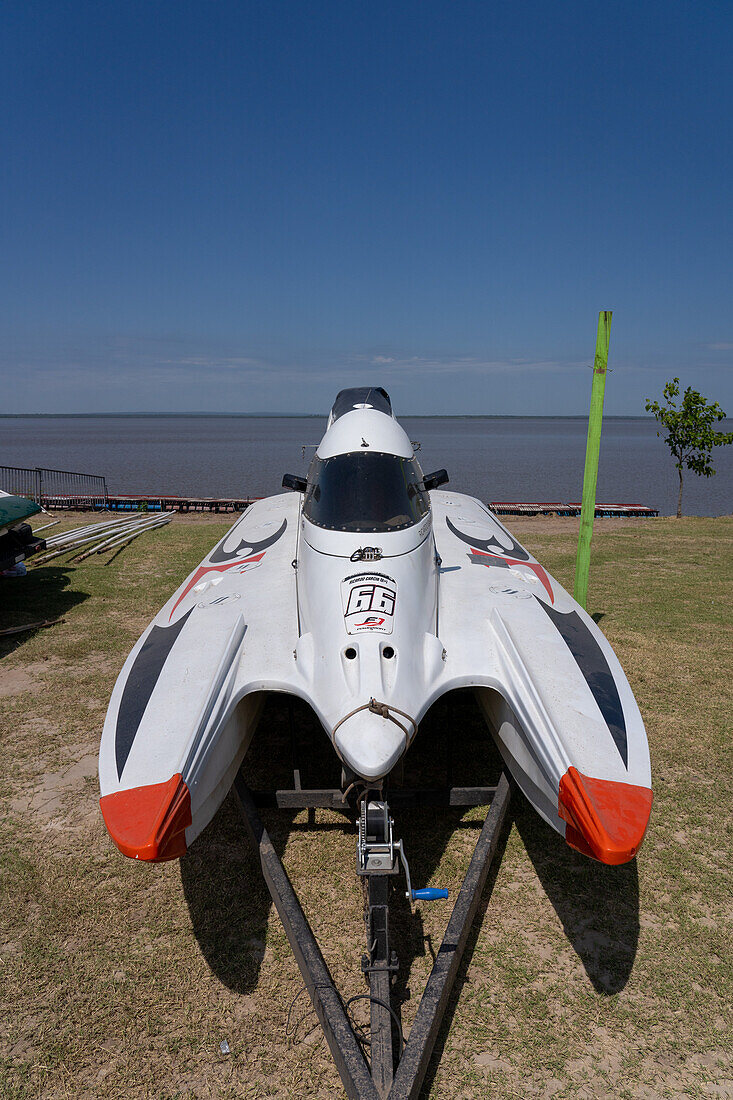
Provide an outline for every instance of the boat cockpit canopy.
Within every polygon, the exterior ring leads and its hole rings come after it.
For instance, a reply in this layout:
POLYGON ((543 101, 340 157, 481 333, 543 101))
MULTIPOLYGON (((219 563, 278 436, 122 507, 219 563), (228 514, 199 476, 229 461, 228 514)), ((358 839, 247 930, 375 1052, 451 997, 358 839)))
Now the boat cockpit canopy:
POLYGON ((429 497, 424 488, 421 470, 415 459, 370 451, 341 454, 326 459, 314 458, 309 469, 303 512, 307 519, 317 526, 328 530, 371 533, 402 530, 417 524, 430 510, 429 497))

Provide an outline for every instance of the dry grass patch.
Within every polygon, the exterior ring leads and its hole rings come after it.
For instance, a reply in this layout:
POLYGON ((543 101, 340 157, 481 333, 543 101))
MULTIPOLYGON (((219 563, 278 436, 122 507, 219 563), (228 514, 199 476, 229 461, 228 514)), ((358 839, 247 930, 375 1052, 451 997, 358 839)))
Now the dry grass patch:
MULTIPOLYGON (((143 535, 108 564, 100 556, 74 566, 63 557, 3 586, 3 625, 64 614, 64 625, 3 641, 0 651, 0 889, 0 1093, 8 1098, 146 1097, 341 1097, 343 1092, 285 939, 230 799, 181 863, 140 867, 112 849, 98 812, 94 764, 104 712, 117 673, 136 638, 171 592, 229 526, 228 518, 176 517, 172 526, 143 535)), ((591 578, 591 606, 628 672, 648 727, 656 803, 640 860, 621 868, 604 868, 574 853, 516 795, 500 865, 491 878, 424 1092, 433 1097, 703 1097, 733 1095, 731 1016, 731 608, 733 521, 724 519, 598 522, 591 578)), ((355 829, 345 816, 318 810, 314 827, 305 814, 267 814, 267 822, 345 997, 361 991, 362 897, 354 873, 355 829)), ((405 783, 437 778, 448 740, 455 745, 455 781, 491 782, 499 764, 470 695, 457 694, 439 703, 428 716, 406 765, 405 783)), ((449 886, 454 897, 471 852, 482 815, 414 812, 398 815, 416 881, 449 886)), ((405 965, 398 984, 407 1031, 450 912, 438 903, 398 913, 396 933, 405 965)), ((267 708, 246 769, 252 786, 288 782, 288 706, 275 700, 267 708)), ((578 522, 528 518, 508 525, 567 587, 571 588, 578 522)), ((307 709, 296 706, 296 724, 314 784, 338 783, 338 762, 307 709)))

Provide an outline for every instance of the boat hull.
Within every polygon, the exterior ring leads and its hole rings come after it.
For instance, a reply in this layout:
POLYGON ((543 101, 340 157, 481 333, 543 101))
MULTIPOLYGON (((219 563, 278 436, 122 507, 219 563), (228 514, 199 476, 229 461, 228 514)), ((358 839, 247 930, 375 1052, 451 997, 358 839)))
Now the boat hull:
POLYGON ((410 536, 394 536, 392 556, 387 535, 379 561, 354 563, 352 554, 365 540, 340 534, 333 553, 316 536, 309 542, 298 494, 275 496, 254 504, 164 606, 127 659, 112 696, 100 748, 101 809, 110 834, 121 851, 135 859, 160 860, 179 857, 211 819, 229 789, 248 748, 267 692, 286 692, 304 699, 313 709, 343 763, 367 784, 381 786, 415 739, 422 716, 441 695, 458 688, 474 688, 492 734, 517 783, 541 816, 575 848, 606 863, 625 862, 638 852, 651 811, 651 778, 646 732, 630 687, 610 646, 595 623, 478 499, 434 490, 429 514, 410 536))
POLYGON ((650 787, 611 780, 601 780, 584 775, 571 765, 563 775, 557 777, 544 774, 531 740, 502 696, 490 689, 477 688, 476 697, 498 749, 518 787, 540 816, 567 840, 568 844, 583 854, 610 865, 626 863, 635 857, 640 848, 648 826, 652 804, 652 793, 650 787))

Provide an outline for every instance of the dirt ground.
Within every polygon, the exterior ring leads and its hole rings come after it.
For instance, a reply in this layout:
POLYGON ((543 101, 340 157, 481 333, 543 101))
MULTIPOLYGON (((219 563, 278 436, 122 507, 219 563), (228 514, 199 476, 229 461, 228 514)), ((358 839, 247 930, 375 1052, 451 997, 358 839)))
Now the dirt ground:
MULTIPOLYGON (((171 527, 143 536, 111 561, 50 562, 0 590, 1 625, 63 614, 63 625, 1 640, 0 671, 0 1095, 11 1098, 342 1097, 343 1090, 231 797, 182 861, 145 867, 121 857, 108 840, 98 809, 97 748, 110 691, 126 655, 152 615, 236 517, 177 514, 171 527)), ((733 1097, 731 841, 733 837, 731 742, 733 520, 600 520, 596 522, 590 606, 622 661, 644 715, 652 753, 655 805, 649 833, 638 859, 620 868, 604 868, 571 851, 516 794, 422 1094, 447 1100, 495 1097, 733 1097)), ((344 815, 318 810, 315 815, 267 813, 266 821, 344 998, 365 992, 358 965, 364 946, 361 893, 354 873, 355 827, 344 815)), ((453 693, 429 711, 405 766, 404 785, 438 785, 450 761, 455 784, 495 782, 501 764, 470 693, 453 693)), ((482 822, 482 812, 400 811, 398 824, 417 882, 447 886, 454 900, 482 822)), ((436 903, 397 910, 396 941, 403 966, 396 988, 407 1034, 451 908, 436 903)), ((290 719, 285 700, 270 701, 245 766, 251 787, 289 785, 290 719)), ((509 516, 504 522, 567 587, 571 587, 578 519, 509 516)), ((307 785, 338 785, 337 761, 312 714, 296 703, 295 726, 307 785)), ((65 527, 90 517, 64 516, 65 527)), ((354 1016, 367 1020, 362 1001, 354 1016)))

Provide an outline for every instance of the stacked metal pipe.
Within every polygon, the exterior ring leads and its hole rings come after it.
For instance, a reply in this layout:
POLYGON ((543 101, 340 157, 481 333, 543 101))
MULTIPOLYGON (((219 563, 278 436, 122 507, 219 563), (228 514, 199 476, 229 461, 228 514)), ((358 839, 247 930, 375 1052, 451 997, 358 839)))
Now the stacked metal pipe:
POLYGON ((34 564, 38 565, 70 552, 81 550, 72 560, 81 561, 95 553, 100 554, 121 548, 146 531, 167 525, 173 518, 172 513, 136 513, 132 515, 119 516, 79 527, 53 535, 46 540, 47 552, 39 557, 34 558, 34 564))

